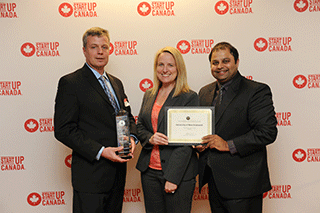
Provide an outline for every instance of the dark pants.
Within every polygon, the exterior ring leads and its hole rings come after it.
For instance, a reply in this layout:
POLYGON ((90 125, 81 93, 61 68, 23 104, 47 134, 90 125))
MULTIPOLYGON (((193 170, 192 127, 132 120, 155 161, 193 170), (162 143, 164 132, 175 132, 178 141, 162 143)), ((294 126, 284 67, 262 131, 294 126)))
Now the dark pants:
POLYGON ((80 191, 73 190, 73 213, 121 213, 122 211, 123 200, 124 190, 125 185, 126 171, 117 170, 115 181, 111 190, 106 193, 99 193, 99 194, 79 192, 80 191))
POLYGON ((163 176, 163 172, 149 168, 145 173, 141 173, 141 181, 144 195, 145 207, 147 213, 190 213, 191 210, 192 198, 195 186, 195 178, 187 181, 182 181, 175 192, 176 193, 167 193, 164 191, 165 187, 165 183, 166 181, 163 176))
POLYGON ((211 170, 209 166, 206 166, 205 173, 205 177, 206 177, 208 181, 209 195, 209 201, 212 213, 262 213, 263 196, 262 194, 260 195, 248 198, 238 199, 226 199, 220 196, 213 178, 211 170))

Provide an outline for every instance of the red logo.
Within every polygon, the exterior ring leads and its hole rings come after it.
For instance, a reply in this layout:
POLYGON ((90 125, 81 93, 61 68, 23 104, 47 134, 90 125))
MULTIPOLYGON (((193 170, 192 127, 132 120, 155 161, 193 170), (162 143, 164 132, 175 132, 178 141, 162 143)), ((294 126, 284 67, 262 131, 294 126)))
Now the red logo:
POLYGON ((294 5, 293 5, 295 10, 298 12, 303 12, 307 10, 308 6, 308 1, 306 0, 296 0, 294 1, 294 5))
POLYGON ((137 11, 141 16, 145 16, 149 15, 151 11, 151 7, 149 3, 145 2, 141 2, 137 7, 137 11))
POLYGON ((29 194, 27 198, 27 202, 32 206, 36 206, 40 204, 41 202, 41 197, 38 193, 34 192, 30 194, 29 194))
POLYGON ((114 51, 114 45, 110 42, 109 55, 111 55, 114 51))
POLYGON ((24 124, 25 129, 29 132, 32 133, 38 130, 39 126, 39 123, 34 119, 28 119, 24 124))
POLYGON ((300 89, 304 88, 307 84, 307 78, 305 76, 301 75, 297 75, 298 76, 294 77, 293 81, 293 85, 297 88, 300 89))
POLYGON ((69 5, 71 4, 64 2, 66 3, 63 3, 60 5, 58 10, 59 10, 60 15, 62 15, 64 17, 70 17, 73 13, 73 9, 72 5, 69 5))
POLYGON ((27 57, 32 57, 30 56, 34 55, 36 49, 34 45, 32 43, 26 42, 28 43, 24 43, 21 47, 21 49, 20 49, 22 54, 27 57))
POLYGON ((215 8, 216 13, 220 15, 223 15, 227 13, 229 9, 229 6, 227 2, 225 1, 218 1, 215 5, 214 10, 215 8))
POLYGON ((180 40, 182 41, 179 41, 177 45, 177 49, 182 53, 180 54, 185 54, 189 52, 191 48, 191 46, 189 42, 185 40, 180 40))
POLYGON ((71 154, 69 155, 65 158, 65 163, 67 167, 71 168, 72 156, 71 154))
POLYGON ((153 83, 150 79, 146 78, 142 80, 141 81, 139 85, 140 89, 144 92, 147 92, 145 91, 153 87, 153 83))
POLYGON ((292 154, 293 159, 297 162, 301 162, 305 160, 307 156, 307 154, 304 150, 299 148, 300 149, 296 149, 292 154))
POLYGON ((257 39, 256 39, 254 43, 254 47, 257 51, 262 52, 266 50, 268 46, 268 41, 265 39, 261 37, 257 39))
POLYGON ((263 198, 266 198, 268 194, 268 192, 264 192, 266 193, 263 193, 263 198))

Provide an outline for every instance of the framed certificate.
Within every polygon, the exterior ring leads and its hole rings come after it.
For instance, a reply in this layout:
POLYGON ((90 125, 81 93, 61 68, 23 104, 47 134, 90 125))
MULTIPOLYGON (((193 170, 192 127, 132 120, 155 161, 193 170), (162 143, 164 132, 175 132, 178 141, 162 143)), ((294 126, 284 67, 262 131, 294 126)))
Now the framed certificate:
POLYGON ((202 142, 201 137, 211 134, 214 134, 215 130, 214 125, 214 107, 202 107, 198 106, 194 107, 184 106, 177 107, 166 107, 166 119, 167 129, 166 129, 169 142, 169 145, 197 145, 202 142))

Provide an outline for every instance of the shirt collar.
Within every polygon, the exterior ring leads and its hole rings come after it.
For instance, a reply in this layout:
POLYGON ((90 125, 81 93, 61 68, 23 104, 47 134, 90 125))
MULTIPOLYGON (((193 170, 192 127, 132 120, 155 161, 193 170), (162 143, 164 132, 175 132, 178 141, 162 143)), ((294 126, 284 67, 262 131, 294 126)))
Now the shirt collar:
MULTIPOLYGON (((86 64, 93 73, 98 80, 102 75, 97 71, 90 66, 90 65, 86 63, 86 64)), ((106 75, 106 71, 105 73, 104 71, 103 76, 107 77, 105 78, 109 80, 108 76, 106 75)))

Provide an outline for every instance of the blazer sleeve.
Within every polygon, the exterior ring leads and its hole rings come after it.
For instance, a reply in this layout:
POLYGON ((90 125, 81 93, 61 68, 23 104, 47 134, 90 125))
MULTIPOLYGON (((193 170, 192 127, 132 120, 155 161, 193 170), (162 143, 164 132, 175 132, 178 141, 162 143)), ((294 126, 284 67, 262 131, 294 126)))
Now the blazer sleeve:
POLYGON ((254 90, 253 94, 250 98, 248 105, 248 110, 247 114, 248 124, 250 126, 250 130, 246 133, 240 136, 233 139, 237 151, 241 156, 245 156, 265 148, 265 146, 275 141, 277 134, 277 120, 275 116, 275 113, 272 98, 272 94, 270 88, 265 84, 259 84, 254 90))
POLYGON ((152 149, 153 147, 153 145, 149 144, 149 140, 152 136, 154 133, 152 129, 152 126, 151 121, 148 120, 148 118, 150 119, 151 118, 147 111, 151 111, 152 105, 152 100, 150 100, 156 98, 152 96, 150 91, 147 91, 144 95, 142 103, 140 109, 140 113, 139 111, 137 126, 138 138, 140 141, 143 148, 148 149, 152 149))
MULTIPOLYGON (((169 159, 168 164, 164 172, 164 178, 170 182, 171 182, 179 186, 181 182, 189 165, 191 158, 192 154, 196 151, 190 146, 176 146, 178 147, 174 147, 169 159)), ((181 101, 180 104, 175 104, 175 106, 199 106, 199 100, 198 96, 195 92, 191 92, 186 94, 186 96, 182 95, 180 98, 181 101)))
POLYGON ((77 96, 75 91, 74 84, 69 78, 63 77, 59 81, 57 94, 55 101, 54 126, 54 134, 57 139, 70 148, 80 154, 86 158, 90 161, 94 161, 99 150, 101 149, 102 145, 96 141, 89 138, 84 138, 84 135, 78 127, 79 109, 79 104, 77 96))

